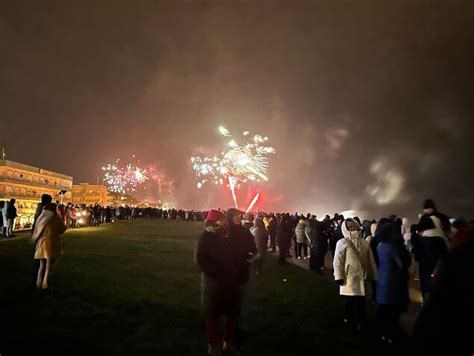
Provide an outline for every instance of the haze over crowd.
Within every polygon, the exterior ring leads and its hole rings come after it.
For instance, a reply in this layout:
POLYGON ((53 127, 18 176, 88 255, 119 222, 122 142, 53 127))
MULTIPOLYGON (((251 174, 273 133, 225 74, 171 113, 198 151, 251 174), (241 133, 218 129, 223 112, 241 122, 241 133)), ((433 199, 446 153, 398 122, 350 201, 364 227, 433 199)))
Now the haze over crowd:
MULTIPOLYGON (((344 7, 334 2, 259 2, 212 1, 176 3, 116 1, 113 8, 102 2, 48 2, 16 1, 4 4, 0 15, 0 146, 5 148, 9 159, 72 175, 76 182, 96 182, 104 163, 133 154, 148 162, 161 162, 175 182, 175 202, 178 207, 202 208, 231 206, 230 192, 210 186, 198 191, 188 158, 197 150, 218 150, 222 143, 215 129, 222 124, 234 132, 249 130, 269 136, 278 153, 270 159, 269 182, 262 186, 264 210, 327 213, 351 209, 379 216, 390 213, 416 214, 426 196, 435 199, 443 210, 452 215, 473 216, 471 181, 473 113, 474 4, 467 2, 346 2, 344 7)), ((245 187, 238 194, 252 196, 245 187)))

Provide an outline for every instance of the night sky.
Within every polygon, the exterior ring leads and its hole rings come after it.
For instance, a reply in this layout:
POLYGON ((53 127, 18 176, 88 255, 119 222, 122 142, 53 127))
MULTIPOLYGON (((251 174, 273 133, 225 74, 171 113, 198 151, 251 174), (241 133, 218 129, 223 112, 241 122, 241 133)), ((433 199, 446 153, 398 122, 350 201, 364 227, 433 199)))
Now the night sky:
MULTIPOLYGON (((434 198, 445 214, 474 216, 472 180, 474 148, 474 1, 213 1, 15 1, 0 4, 0 145, 6 148, 8 159, 72 175, 76 182, 95 182, 104 164, 134 154, 147 162, 161 162, 175 183, 174 202, 180 207, 205 208, 231 206, 229 193, 213 186, 197 190, 189 159, 196 149, 221 147, 222 141, 215 129, 222 124, 234 132, 249 130, 267 135, 278 152, 270 163, 270 182, 262 187, 264 209, 324 213, 353 209, 377 218, 388 213, 414 216, 427 196, 434 198)), ((257 186, 238 192, 244 197, 257 186)))

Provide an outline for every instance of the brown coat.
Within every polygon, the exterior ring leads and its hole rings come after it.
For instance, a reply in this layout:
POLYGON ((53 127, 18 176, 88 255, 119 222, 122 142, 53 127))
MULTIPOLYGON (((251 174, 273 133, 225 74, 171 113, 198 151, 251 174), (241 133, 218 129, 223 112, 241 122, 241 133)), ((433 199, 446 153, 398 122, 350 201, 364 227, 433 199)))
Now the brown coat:
POLYGON ((57 259, 61 256, 63 248, 61 239, 60 235, 66 231, 66 227, 60 218, 58 214, 55 214, 53 218, 47 222, 43 230, 40 234, 39 238, 36 244, 35 259, 57 259))

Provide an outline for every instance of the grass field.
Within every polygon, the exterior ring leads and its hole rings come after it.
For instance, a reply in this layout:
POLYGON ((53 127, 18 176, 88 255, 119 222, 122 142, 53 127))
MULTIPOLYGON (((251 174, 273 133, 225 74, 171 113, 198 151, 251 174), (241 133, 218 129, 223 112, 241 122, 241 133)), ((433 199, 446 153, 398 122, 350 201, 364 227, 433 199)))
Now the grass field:
MULTIPOLYGON (((17 239, 0 242, 0 352, 1 356, 32 354, 33 349, 39 355, 204 355, 207 349, 199 302, 199 273, 193 261, 194 242, 202 229, 202 224, 176 221, 144 220, 124 222, 70 231, 65 236, 65 250, 62 258, 55 267, 53 278, 54 292, 45 294, 32 288, 34 277, 33 245, 26 239, 17 239)), ((372 330, 359 334, 342 328, 342 304, 335 285, 325 278, 291 265, 279 266, 274 258, 269 258, 262 274, 253 278, 250 285, 246 321, 249 331, 239 347, 245 355, 396 355, 396 349, 391 353, 378 344, 372 330)))

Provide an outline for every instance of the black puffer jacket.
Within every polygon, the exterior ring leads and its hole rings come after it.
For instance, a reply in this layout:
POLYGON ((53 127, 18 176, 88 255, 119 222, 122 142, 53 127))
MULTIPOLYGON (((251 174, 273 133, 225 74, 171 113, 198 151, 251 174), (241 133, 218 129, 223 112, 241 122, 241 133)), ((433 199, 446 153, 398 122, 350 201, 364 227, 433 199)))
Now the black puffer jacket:
POLYGON ((199 238, 196 246, 195 257, 197 263, 201 271, 201 299, 203 306, 205 316, 213 318, 225 315, 238 315, 239 311, 239 272, 237 266, 232 244, 230 240, 215 233, 205 231, 199 238))
POLYGON ((235 255, 239 276, 239 283, 243 284, 249 281, 250 275, 250 267, 249 262, 253 254, 254 256, 257 252, 256 244, 252 235, 248 229, 241 225, 235 225, 232 220, 233 216, 237 213, 237 209, 228 209, 227 214, 227 219, 229 227, 229 238, 235 255))

